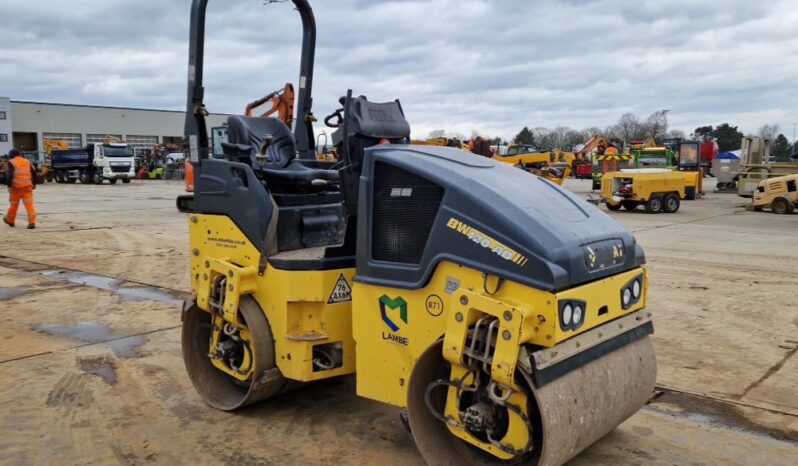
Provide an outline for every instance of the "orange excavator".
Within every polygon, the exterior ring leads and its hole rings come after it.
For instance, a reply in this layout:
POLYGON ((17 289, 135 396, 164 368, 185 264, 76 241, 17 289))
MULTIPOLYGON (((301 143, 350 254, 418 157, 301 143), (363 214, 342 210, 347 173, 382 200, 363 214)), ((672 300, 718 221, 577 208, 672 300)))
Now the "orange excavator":
POLYGON ((258 117, 268 117, 278 112, 278 119, 290 126, 293 120, 294 95, 294 86, 290 83, 286 83, 283 88, 270 93, 263 97, 247 104, 245 111, 245 116, 250 117, 255 116, 252 111, 270 101, 272 106, 258 117))
MULTIPOLYGON (((290 127, 293 123, 294 101, 295 96, 293 84, 287 82, 283 87, 247 104, 245 108, 245 116, 252 117, 255 110, 270 101, 271 106, 257 117, 269 117, 277 113, 277 118, 290 127)), ((192 193, 194 190, 194 178, 193 167, 188 157, 186 157, 184 162, 185 174, 185 186, 186 192, 192 193)), ((177 197, 177 207, 179 211, 184 212, 192 211, 193 195, 182 195, 177 197)))
POLYGON ((573 162, 572 171, 575 177, 581 179, 592 178, 591 158, 593 154, 603 154, 606 148, 610 146, 610 141, 605 137, 598 133, 590 138, 580 150, 574 153, 575 156, 573 162))

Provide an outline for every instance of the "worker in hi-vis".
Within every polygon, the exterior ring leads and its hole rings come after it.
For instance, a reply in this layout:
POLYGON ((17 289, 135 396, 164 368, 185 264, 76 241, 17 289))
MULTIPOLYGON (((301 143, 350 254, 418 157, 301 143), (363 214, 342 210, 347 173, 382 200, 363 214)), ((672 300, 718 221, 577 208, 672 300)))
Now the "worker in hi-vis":
POLYGON ((36 212, 33 197, 33 191, 36 186, 36 175, 34 166, 30 161, 23 157, 21 153, 16 149, 12 149, 9 153, 8 167, 6 181, 10 194, 9 198, 10 204, 7 214, 3 219, 4 223, 14 228, 16 214, 21 200, 24 204, 28 218, 28 229, 35 229, 36 217, 36 212))

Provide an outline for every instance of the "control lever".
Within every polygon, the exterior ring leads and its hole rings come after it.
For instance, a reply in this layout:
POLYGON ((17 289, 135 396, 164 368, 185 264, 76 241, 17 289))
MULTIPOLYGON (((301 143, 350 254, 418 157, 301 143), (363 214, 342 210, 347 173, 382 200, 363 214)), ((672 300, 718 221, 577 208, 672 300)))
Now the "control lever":
POLYGON ((261 169, 263 169, 267 161, 267 157, 266 153, 268 149, 274 142, 274 138, 272 134, 267 134, 262 138, 259 150, 256 156, 257 162, 261 169))

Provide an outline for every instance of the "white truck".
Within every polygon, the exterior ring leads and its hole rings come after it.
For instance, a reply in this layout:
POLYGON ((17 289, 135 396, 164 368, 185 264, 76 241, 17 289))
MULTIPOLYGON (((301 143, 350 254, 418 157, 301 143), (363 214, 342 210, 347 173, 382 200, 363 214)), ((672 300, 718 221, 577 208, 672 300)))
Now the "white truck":
POLYGON ((129 183, 135 176, 134 152, 132 147, 124 143, 105 143, 101 144, 88 144, 85 149, 76 149, 56 150, 52 151, 51 163, 55 181, 59 183, 73 183, 78 180, 83 184, 101 184, 106 179, 113 185, 120 179, 123 183, 129 183))

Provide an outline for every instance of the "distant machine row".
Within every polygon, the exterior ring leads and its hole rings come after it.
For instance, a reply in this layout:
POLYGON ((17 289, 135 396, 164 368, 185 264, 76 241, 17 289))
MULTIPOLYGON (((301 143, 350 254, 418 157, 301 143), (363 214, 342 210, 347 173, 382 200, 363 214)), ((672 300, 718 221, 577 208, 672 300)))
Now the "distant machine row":
MULTIPOLYGON (((50 182, 63 183, 100 184, 107 180, 111 185, 121 181, 128 184, 133 178, 166 179, 183 179, 185 175, 184 162, 184 154, 176 146, 170 145, 154 146, 150 149, 143 150, 119 139, 109 136, 100 143, 91 143, 82 148, 70 148, 68 141, 53 139, 44 139, 45 152, 33 151, 23 151, 22 155, 33 164, 38 183, 50 182)), ((7 167, 5 163, 0 163, 0 182, 5 182, 7 167)))

